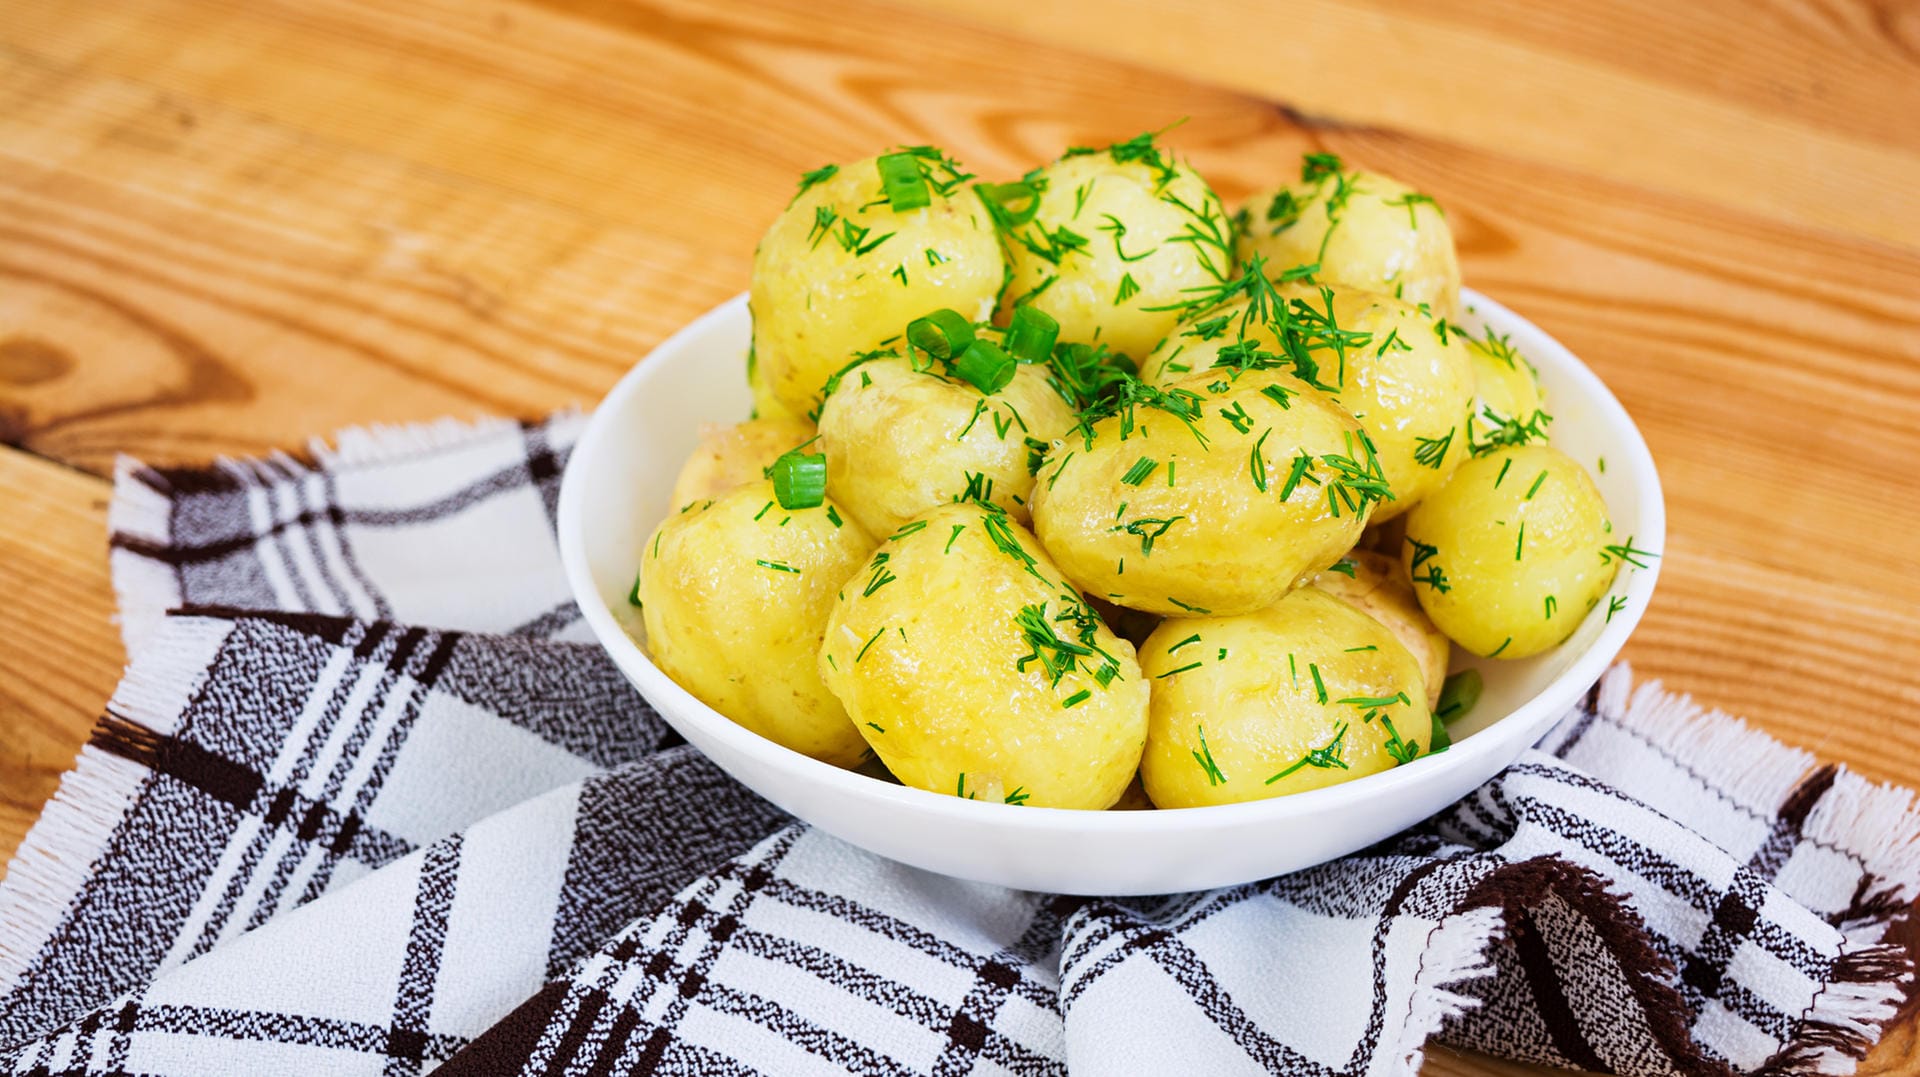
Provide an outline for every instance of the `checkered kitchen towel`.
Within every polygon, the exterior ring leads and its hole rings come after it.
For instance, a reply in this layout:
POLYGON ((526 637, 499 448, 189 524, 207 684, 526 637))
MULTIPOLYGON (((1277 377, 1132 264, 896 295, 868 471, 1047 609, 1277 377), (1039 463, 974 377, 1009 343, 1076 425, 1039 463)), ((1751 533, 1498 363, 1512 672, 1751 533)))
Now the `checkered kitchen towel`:
POLYGON ((190 472, 123 466, 112 514, 115 574, 133 663, 93 737, 0 884, 0 1071, 24 1074, 829 1074, 1404 1074, 1429 1039, 1531 1061, 1633 1074, 1846 1073, 1899 1005, 1911 963, 1882 937, 1915 896, 1920 825, 1906 792, 1874 786, 1614 671, 1534 752, 1433 822, 1343 861, 1252 885, 1151 899, 1087 901, 964 883, 882 861, 786 819, 674 738, 577 631, 550 534, 555 485, 578 419, 493 424, 350 433, 310 465, 284 456, 190 472))

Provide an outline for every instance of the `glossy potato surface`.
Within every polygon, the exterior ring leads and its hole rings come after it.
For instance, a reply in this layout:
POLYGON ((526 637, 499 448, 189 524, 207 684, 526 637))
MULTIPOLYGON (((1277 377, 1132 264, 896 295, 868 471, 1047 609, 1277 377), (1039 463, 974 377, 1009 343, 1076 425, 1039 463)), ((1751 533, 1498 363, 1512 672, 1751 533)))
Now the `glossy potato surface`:
MULTIPOLYGON (((981 201, 965 183, 954 184, 949 195, 932 190, 930 206, 896 213, 885 199, 875 158, 841 166, 833 175, 804 189, 767 231, 755 253, 750 296, 756 377, 764 377, 767 391, 792 414, 812 414, 825 380, 855 356, 901 334, 912 319, 948 307, 975 321, 988 318, 1004 279, 1005 263, 997 233, 981 201)), ((934 179, 944 179, 942 168, 929 165, 934 179)))
POLYGON ((814 425, 804 420, 761 418, 735 424, 703 424, 699 445, 682 466, 671 495, 671 505, 676 510, 697 501, 715 499, 734 488, 764 478, 763 471, 787 451, 815 437, 814 425))
POLYGON ((1301 181, 1258 195, 1244 209, 1237 249, 1243 263, 1256 254, 1264 256, 1273 274, 1298 265, 1319 264, 1321 281, 1396 297, 1413 304, 1427 303, 1436 315, 1458 318, 1460 277, 1451 229, 1438 205, 1411 187, 1379 174, 1344 167, 1316 166, 1310 158, 1301 181))
POLYGON ((1384 625, 1340 599, 1312 587, 1297 590, 1273 606, 1240 616, 1170 619, 1162 623, 1139 651, 1142 669, 1152 685, 1151 721, 1141 774, 1152 803, 1161 808, 1194 807, 1267 798, 1323 787, 1385 770, 1427 749, 1432 722, 1417 663, 1384 625))
POLYGON ((1043 462, 1032 500, 1036 532, 1061 568, 1082 590, 1119 605, 1173 617, 1202 610, 1218 614, 1247 612, 1269 605, 1351 548, 1365 526, 1367 506, 1328 497, 1337 477, 1328 456, 1364 463, 1359 424, 1337 404, 1286 374, 1266 369, 1239 375, 1199 374, 1170 388, 1191 395, 1199 414, 1189 423, 1170 411, 1142 404, 1133 410, 1131 430, 1124 414, 1095 421, 1091 446, 1073 434, 1043 462), (1295 459, 1304 456, 1311 462, 1298 481, 1289 482, 1295 459), (1287 399, 1284 408, 1266 389, 1287 399))
POLYGON ((657 528, 641 555, 638 589, 649 652, 662 671, 703 702, 740 725, 796 751, 844 767, 857 763, 866 747, 842 706, 821 681, 816 665, 829 611, 842 584, 865 560, 875 540, 841 509, 837 527, 828 511, 832 506, 786 511, 775 502, 772 482, 759 480, 737 488, 708 505, 670 516, 657 528))
POLYGON ((1628 537, 1610 534, 1606 505, 1590 477, 1577 461, 1549 445, 1528 445, 1497 449, 1463 464, 1440 490, 1409 514, 1402 556, 1422 606, 1437 627, 1465 649, 1482 656, 1521 658, 1548 650, 1571 634, 1612 583, 1619 560, 1607 547, 1626 542, 1628 537))
POLYGON ((1131 645, 1113 635, 1072 589, 1029 532, 1000 513, 969 503, 935 508, 883 543, 863 569, 847 581, 832 610, 819 660, 820 673, 888 769, 905 784, 936 792, 1004 803, 1097 810, 1113 806, 1134 776, 1146 734, 1148 692, 1131 645))
POLYGON ((1231 223, 1219 199, 1199 175, 1161 150, 1155 160, 1116 160, 1111 150, 1068 156, 1038 171, 1037 178, 1044 185, 1033 220, 1012 230, 1009 250, 1014 274, 1004 303, 1027 302, 1059 320, 1062 340, 1103 344, 1136 360, 1146 355, 1179 319, 1178 311, 1150 310, 1191 300, 1193 290, 1216 284, 1231 272, 1231 223))
POLYGON ((977 489, 990 489, 991 499, 1024 524, 1035 477, 1028 464, 1037 457, 1027 438, 1046 446, 1065 434, 1074 421, 1074 411, 1049 384, 1043 367, 1019 365, 1011 382, 994 394, 983 394, 971 384, 930 371, 916 371, 906 358, 890 357, 867 362, 845 376, 820 411, 820 447, 828 457, 829 487, 835 497, 877 536, 890 534, 908 519, 965 494, 972 480, 977 489), (969 476, 983 476, 990 488, 969 476))
POLYGON ((1450 655, 1450 640, 1428 619, 1397 557, 1358 548, 1344 556, 1341 562, 1315 576, 1309 585, 1340 598, 1386 626, 1415 659, 1420 669, 1429 707, 1436 705, 1446 676, 1450 655))

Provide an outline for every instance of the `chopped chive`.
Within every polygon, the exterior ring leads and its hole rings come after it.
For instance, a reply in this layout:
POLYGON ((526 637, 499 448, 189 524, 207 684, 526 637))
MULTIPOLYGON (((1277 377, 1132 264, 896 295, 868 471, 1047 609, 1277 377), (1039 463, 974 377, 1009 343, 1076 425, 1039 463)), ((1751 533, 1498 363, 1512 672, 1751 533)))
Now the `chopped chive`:
POLYGON ((1062 701, 1062 709, 1070 709, 1092 697, 1089 689, 1082 688, 1062 701))
POLYGON ((1148 478, 1157 467, 1158 462, 1149 457, 1141 457, 1126 473, 1121 480, 1123 484, 1131 486, 1139 486, 1148 478))
POLYGON ((1448 676, 1443 683, 1443 688, 1434 715, 1444 722, 1452 722, 1468 713, 1480 698, 1484 685, 1483 679, 1478 670, 1466 669, 1448 676))
POLYGON ((1196 726, 1200 748, 1191 753, 1206 775, 1210 786, 1225 784, 1228 779, 1217 765, 1206 742, 1203 726, 1196 726))
POLYGON ((1155 679, 1163 679, 1201 667, 1203 663, 1199 661, 1195 661, 1184 666, 1156 675, 1155 679))
POLYGON ((1542 470, 1533 482, 1525 496, 1525 500, 1531 500, 1542 485, 1548 474, 1546 470, 1542 470))
POLYGON ((886 199, 895 213, 927 207, 931 201, 931 194, 927 179, 921 171, 916 157, 909 153, 894 153, 880 156, 876 162, 886 199))
POLYGON ((782 508, 790 510, 818 507, 823 503, 827 481, 826 458, 824 454, 807 454, 791 449, 775 461, 771 468, 771 476, 776 497, 782 508))
POLYGON ((1262 451, 1265 440, 1271 435, 1272 431, 1270 427, 1257 440, 1250 453, 1249 467, 1252 480, 1258 491, 1264 494, 1268 488, 1268 477, 1262 451))
POLYGON ((1325 705, 1330 699, 1317 664, 1310 663, 1310 673, 1315 686, 1318 702, 1325 705))
POLYGON ((1660 555, 1651 551, 1637 548, 1633 544, 1633 539, 1630 535, 1624 545, 1610 545, 1605 547, 1601 557, 1606 561, 1610 555, 1635 568, 1647 568, 1650 564, 1640 559, 1646 557, 1656 557, 1660 555))
POLYGON ((1604 456, 1600 456, 1597 460, 1598 471, 1603 475, 1606 471, 1606 464, 1604 456))
POLYGON ((1525 526, 1525 521, 1521 521, 1517 534, 1514 561, 1522 560, 1525 526))
POLYGON ((801 570, 783 562, 757 559, 756 564, 762 567, 775 571, 792 574, 801 574, 801 570))
POLYGON ((956 790, 956 795, 962 798, 969 799, 976 799, 976 795, 966 791, 965 786, 965 772, 959 772, 956 790))
POLYGON ((1509 458, 1503 461, 1503 465, 1498 475, 1494 484, 1495 488, 1498 488, 1503 480, 1505 475, 1511 467, 1512 459, 1509 458))
POLYGON ((985 339, 975 339, 952 364, 953 375, 971 384, 984 394, 993 394, 1006 386, 1013 379, 1016 363, 1012 356, 995 344, 985 339))
POLYGON ((936 360, 950 360, 966 351, 975 338, 972 325, 959 312, 943 308, 908 323, 906 334, 908 344, 925 352, 936 360))
POLYGON ((1167 653, 1171 654, 1183 647, 1195 643, 1200 642, 1202 638, 1198 633, 1195 633, 1168 648, 1167 653))
POLYGON ((1512 641, 1512 637, 1507 637, 1499 647, 1489 653, 1488 657, 1496 657, 1506 650, 1512 641))

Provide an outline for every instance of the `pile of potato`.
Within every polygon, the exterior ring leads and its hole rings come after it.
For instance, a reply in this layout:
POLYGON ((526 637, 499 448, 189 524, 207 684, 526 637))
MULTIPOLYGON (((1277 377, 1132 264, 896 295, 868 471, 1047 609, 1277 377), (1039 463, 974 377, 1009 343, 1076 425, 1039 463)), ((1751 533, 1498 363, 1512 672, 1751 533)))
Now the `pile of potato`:
POLYGON ((635 594, 654 661, 684 688, 736 722, 801 753, 941 793, 1008 804, 1078 808, 1201 806, 1282 795, 1363 777, 1447 747, 1446 723, 1470 706, 1477 681, 1447 677, 1450 643, 1481 656, 1518 659, 1559 645, 1607 592, 1622 557, 1597 488, 1581 465, 1547 444, 1548 419, 1531 367, 1500 337, 1472 338, 1458 326, 1460 277, 1447 218, 1431 197, 1322 153, 1305 157, 1298 179, 1230 214, 1202 177, 1144 135, 1100 150, 1077 149, 1011 183, 981 183, 943 152, 924 146, 811 172, 757 248, 751 290, 753 420, 711 430, 678 479, 674 508, 640 553, 635 594))

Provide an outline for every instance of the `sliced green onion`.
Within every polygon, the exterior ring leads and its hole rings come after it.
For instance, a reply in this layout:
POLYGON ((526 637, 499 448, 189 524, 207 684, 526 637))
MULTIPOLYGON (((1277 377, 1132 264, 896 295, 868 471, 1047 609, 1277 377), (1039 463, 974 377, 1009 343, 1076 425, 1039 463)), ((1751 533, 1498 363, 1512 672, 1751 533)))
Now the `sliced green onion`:
POLYGON ((1450 723, 1465 715, 1474 707, 1481 695, 1484 685, 1482 676, 1478 670, 1466 669, 1447 677, 1434 712, 1436 720, 1436 733, 1446 723, 1450 723))
POLYGON ((1051 357, 1061 326, 1052 316, 1030 305, 1015 307, 1006 335, 1006 350, 1019 362, 1038 363, 1047 361, 1051 357))
POLYGON ((931 192, 925 176, 921 171, 915 156, 909 153, 897 153, 879 156, 877 166, 887 200, 895 213, 927 207, 931 200, 931 192))
POLYGON ((974 340, 973 326, 956 311, 944 308, 910 322, 907 329, 907 338, 910 345, 940 360, 954 359, 964 353, 974 340))
POLYGON ((824 454, 805 454, 796 450, 787 452, 777 459, 770 470, 776 497, 782 508, 790 510, 818 507, 823 504, 827 481, 826 458, 824 454))
POLYGON ((998 346, 984 339, 975 339, 952 364, 953 375, 973 385, 984 394, 993 394, 1006 386, 1013 378, 1016 365, 1014 359, 998 346))
POLYGON ((1040 199, 1039 192, 1030 184, 1023 181, 1001 184, 977 184, 975 188, 997 223, 1004 227, 1018 227, 1029 223, 1037 213, 1040 199))

